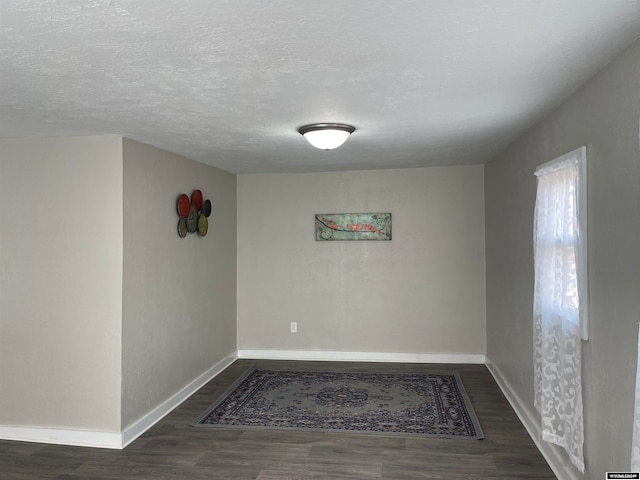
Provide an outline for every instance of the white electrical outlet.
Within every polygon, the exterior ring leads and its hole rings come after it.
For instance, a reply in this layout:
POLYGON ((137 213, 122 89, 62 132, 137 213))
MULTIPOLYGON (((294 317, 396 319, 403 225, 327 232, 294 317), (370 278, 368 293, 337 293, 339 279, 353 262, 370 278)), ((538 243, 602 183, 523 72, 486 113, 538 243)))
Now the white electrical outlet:
POLYGON ((296 328, 298 327, 297 322, 291 322, 290 325, 290 329, 291 333, 297 333, 298 329, 296 328))

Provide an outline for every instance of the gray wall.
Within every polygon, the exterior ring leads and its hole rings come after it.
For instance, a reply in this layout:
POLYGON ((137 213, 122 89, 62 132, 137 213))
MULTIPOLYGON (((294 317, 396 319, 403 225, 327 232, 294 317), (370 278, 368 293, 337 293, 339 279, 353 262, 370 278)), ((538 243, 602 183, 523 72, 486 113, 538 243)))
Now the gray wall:
MULTIPOLYGON (((69 431, 120 433, 236 350, 236 176, 150 146, 116 136, 0 140, 0 319, 0 433, 19 438, 16 428, 33 427, 32 439, 47 440, 46 427, 69 431), (193 234, 182 240, 177 235, 176 199, 179 193, 189 193, 199 187, 214 204, 208 236, 201 238, 193 234)), ((114 437, 89 437, 96 444, 114 437)), ((70 442, 79 441, 71 433, 70 442)))
POLYGON ((357 172, 302 174, 242 175, 238 178, 238 350, 271 350, 448 354, 485 354, 485 299, 483 166, 357 172), (318 242, 314 238, 314 213, 391 212, 393 217, 393 241, 318 242), (289 324, 298 321, 299 333, 289 334, 289 324))
POLYGON ((225 357, 236 351, 236 176, 220 170, 132 140, 124 139, 123 149, 124 175, 124 243, 122 338, 122 424, 124 429, 169 398, 225 357), (213 204, 213 212, 209 220, 209 233, 204 237, 190 233, 183 240, 177 233, 176 199, 181 192, 190 195, 197 187, 213 204))
POLYGON ((585 454, 587 473, 583 477, 571 468, 565 454, 554 446, 550 448, 574 478, 604 479, 605 472, 625 470, 629 466, 632 429, 638 322, 640 318, 640 164, 638 148, 638 123, 640 112, 640 43, 635 43, 547 118, 512 145, 508 150, 488 164, 485 169, 487 277, 487 357, 518 400, 523 413, 539 422, 533 403, 532 303, 533 277, 532 227, 536 185, 533 173, 536 166, 583 145, 587 146, 589 176, 588 185, 590 301, 591 315, 590 340, 583 343, 583 371, 585 427, 585 454))
POLYGON ((0 426, 43 427, 105 432, 120 432, 120 390, 122 259, 122 139, 114 136, 0 140, 0 426))

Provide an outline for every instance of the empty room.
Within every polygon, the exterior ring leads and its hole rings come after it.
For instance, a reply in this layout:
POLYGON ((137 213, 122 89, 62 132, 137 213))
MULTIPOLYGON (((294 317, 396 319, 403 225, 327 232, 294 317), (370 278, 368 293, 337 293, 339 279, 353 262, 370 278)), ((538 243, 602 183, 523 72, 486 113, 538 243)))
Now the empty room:
POLYGON ((503 479, 592 480, 640 477, 640 384, 637 380, 640 309, 640 2, 636 0, 264 1, 188 0, 8 0, 0 8, 0 478, 20 480, 209 479, 503 479))

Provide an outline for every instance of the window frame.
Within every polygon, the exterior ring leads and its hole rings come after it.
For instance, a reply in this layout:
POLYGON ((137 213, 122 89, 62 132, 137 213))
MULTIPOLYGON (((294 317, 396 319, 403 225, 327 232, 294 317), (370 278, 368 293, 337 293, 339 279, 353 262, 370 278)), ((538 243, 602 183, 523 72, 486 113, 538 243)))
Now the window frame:
POLYGON ((589 336, 589 284, 588 279, 589 275, 588 268, 588 208, 587 195, 588 187, 587 148, 583 146, 536 167, 535 175, 540 176, 546 171, 552 171, 557 168, 562 168, 561 164, 568 162, 573 162, 578 165, 576 193, 577 199, 577 218, 578 224, 574 233, 577 237, 578 250, 576 254, 576 267, 578 294, 580 299, 579 319, 580 335, 583 340, 588 340, 589 336))

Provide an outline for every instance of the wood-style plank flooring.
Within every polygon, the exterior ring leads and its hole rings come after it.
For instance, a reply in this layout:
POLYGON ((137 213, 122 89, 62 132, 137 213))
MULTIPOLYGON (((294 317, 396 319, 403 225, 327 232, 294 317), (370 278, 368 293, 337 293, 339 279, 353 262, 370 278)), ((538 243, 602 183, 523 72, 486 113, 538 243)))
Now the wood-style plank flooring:
POLYGON ((484 365, 443 365, 325 362, 295 362, 238 360, 128 447, 122 451, 18 442, 0 441, 0 477, 4 480, 91 480, 156 480, 253 479, 257 480, 348 479, 456 479, 479 480, 556 479, 484 365), (190 427, 190 422, 200 414, 243 372, 252 364, 265 368, 387 372, 459 372, 485 434, 485 440, 407 437, 296 431, 207 429, 190 427))

